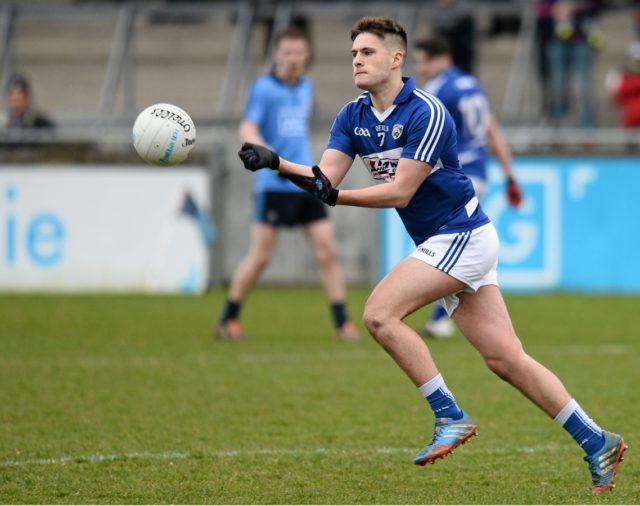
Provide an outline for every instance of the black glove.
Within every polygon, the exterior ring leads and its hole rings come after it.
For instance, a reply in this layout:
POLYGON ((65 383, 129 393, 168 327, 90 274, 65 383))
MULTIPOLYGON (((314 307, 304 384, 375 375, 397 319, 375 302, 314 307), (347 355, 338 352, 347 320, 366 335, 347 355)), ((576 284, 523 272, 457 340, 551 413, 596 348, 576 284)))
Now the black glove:
POLYGON ((242 145, 238 155, 242 161, 246 169, 252 171, 256 171, 262 168, 270 168, 277 171, 280 162, 278 154, 262 146, 256 144, 245 142, 242 145))
POLYGON ((309 177, 291 173, 283 173, 284 176, 296 185, 327 204, 331 206, 335 206, 339 191, 333 187, 331 183, 318 166, 313 166, 312 170, 315 177, 309 177))

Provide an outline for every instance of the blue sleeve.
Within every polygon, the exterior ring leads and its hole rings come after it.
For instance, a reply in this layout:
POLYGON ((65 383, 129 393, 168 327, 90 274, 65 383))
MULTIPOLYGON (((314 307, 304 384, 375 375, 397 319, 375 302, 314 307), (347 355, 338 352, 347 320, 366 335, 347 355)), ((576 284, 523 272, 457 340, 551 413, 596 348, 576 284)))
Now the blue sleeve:
POLYGON ((257 79, 251 86, 248 93, 244 116, 243 119, 257 124, 261 124, 267 114, 267 105, 269 102, 268 94, 263 85, 261 85, 261 80, 257 79))
POLYGON ((447 143, 448 135, 452 122, 451 118, 441 102, 429 95, 421 95, 420 98, 425 102, 413 115, 407 131, 407 140, 402 152, 401 158, 408 158, 423 161, 434 167, 447 143))
POLYGON ((327 149, 335 149, 344 153, 354 159, 358 152, 352 141, 350 133, 351 131, 349 117, 349 103, 339 112, 331 128, 327 149))

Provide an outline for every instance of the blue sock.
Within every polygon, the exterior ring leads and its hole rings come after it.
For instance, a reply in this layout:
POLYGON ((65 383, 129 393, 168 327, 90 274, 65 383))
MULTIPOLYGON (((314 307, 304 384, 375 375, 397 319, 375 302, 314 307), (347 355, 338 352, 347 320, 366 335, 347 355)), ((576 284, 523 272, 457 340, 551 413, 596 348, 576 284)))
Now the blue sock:
POLYGON ((436 418, 445 418, 460 419, 463 415, 462 411, 458 406, 452 394, 447 387, 441 374, 438 375, 419 387, 421 393, 425 397, 434 413, 436 418))
POLYGON ((573 438, 588 456, 592 456, 602 448, 605 440, 602 429, 586 414, 575 400, 571 399, 555 418, 554 420, 564 428, 573 438))
POLYGON ((440 319, 446 316, 448 316, 444 306, 440 305, 441 304, 436 304, 433 311, 432 316, 432 320, 435 321, 440 319))

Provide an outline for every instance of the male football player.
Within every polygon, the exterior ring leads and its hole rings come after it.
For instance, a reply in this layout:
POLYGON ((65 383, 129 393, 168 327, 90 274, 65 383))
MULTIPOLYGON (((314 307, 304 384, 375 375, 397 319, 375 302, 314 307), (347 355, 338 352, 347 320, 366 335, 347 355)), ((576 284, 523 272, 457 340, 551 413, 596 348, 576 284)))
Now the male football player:
POLYGON ((402 70, 407 51, 405 30, 390 18, 366 17, 356 21, 351 33, 353 73, 356 86, 366 91, 340 111, 331 129, 328 145, 318 166, 310 167, 280 158, 277 153, 256 144, 245 143, 238 154, 248 170, 257 170, 265 166, 276 170, 326 203, 376 208, 395 207, 417 249, 388 273, 373 290, 365 306, 363 320, 374 339, 384 348, 419 389, 435 415, 435 428, 430 442, 415 456, 414 464, 423 465, 444 457, 477 433, 477 424, 457 403, 436 365, 425 342, 403 319, 424 305, 440 300, 467 339, 481 354, 490 370, 512 385, 566 430, 584 450, 592 478, 592 493, 609 491, 626 447, 622 437, 602 430, 582 409, 555 375, 527 354, 515 332, 497 282, 498 238, 494 227, 481 208, 470 181, 459 166, 455 124, 446 109, 438 99, 416 87, 412 79, 402 78, 402 70), (337 190, 339 186, 357 154, 378 184, 354 190, 337 190))
MULTIPOLYGON (((458 155, 461 168, 470 179, 478 198, 482 200, 487 188, 487 160, 490 152, 495 155, 501 167, 507 182, 506 188, 508 202, 513 207, 518 207, 522 200, 522 194, 514 176, 511 153, 494 116, 490 111, 488 98, 476 78, 459 70, 454 66, 451 51, 446 41, 438 38, 419 39, 415 45, 414 58, 416 71, 424 84, 423 89, 441 100, 454 120, 457 133, 458 155)), ((444 308, 437 304, 429 321, 425 325, 423 334, 438 338, 446 338, 454 336, 454 327, 444 308)))
MULTIPOLYGON (((271 260, 277 242, 279 227, 303 227, 317 259, 322 283, 330 303, 336 337, 343 341, 358 341, 361 335, 354 324, 349 322, 345 302, 345 287, 335 241, 333 225, 329 219, 325 205, 274 172, 265 170, 257 173, 255 179, 254 223, 251 228, 249 251, 236 270, 231 281, 228 298, 216 328, 217 337, 227 340, 239 340, 245 338, 239 317, 242 305, 259 276, 271 260)), ((243 120, 239 128, 241 141, 269 146, 298 163, 312 164, 309 124, 313 102, 313 86, 305 71, 311 56, 310 43, 305 33, 291 27, 276 36, 274 55, 275 67, 273 71, 258 78, 251 87, 243 120)))

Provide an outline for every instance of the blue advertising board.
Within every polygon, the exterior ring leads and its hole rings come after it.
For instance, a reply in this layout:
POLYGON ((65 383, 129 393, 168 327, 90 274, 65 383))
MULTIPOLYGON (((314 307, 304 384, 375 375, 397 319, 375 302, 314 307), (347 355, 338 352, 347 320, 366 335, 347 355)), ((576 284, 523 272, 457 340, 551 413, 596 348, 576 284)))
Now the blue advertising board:
MULTIPOLYGON (((514 160, 514 167, 526 198, 519 210, 509 209, 504 190, 504 179, 496 163, 491 162, 489 188, 481 204, 496 226, 501 242, 499 262, 499 282, 504 289, 518 291, 566 290, 592 292, 640 292, 640 213, 637 207, 640 184, 640 159, 631 157, 519 157, 514 160)), ((413 250, 414 246, 394 210, 383 210, 381 217, 381 272, 382 276, 413 250)))

